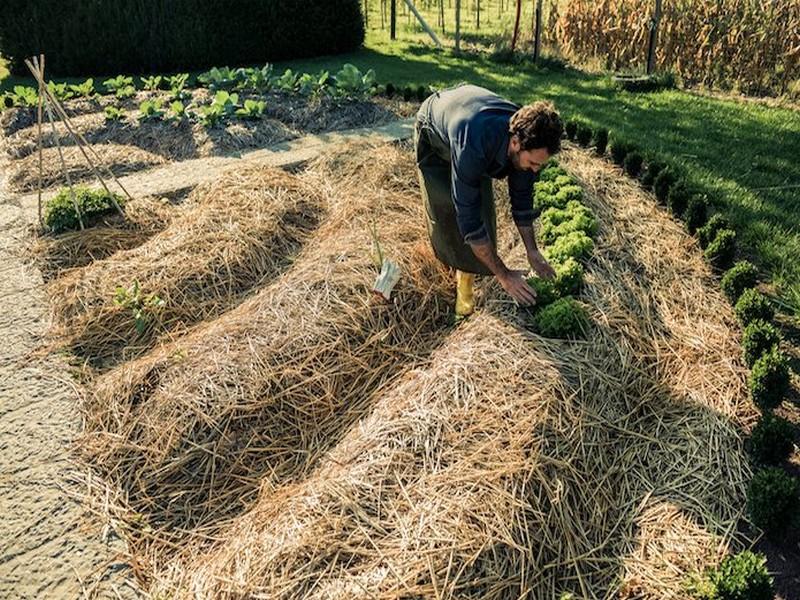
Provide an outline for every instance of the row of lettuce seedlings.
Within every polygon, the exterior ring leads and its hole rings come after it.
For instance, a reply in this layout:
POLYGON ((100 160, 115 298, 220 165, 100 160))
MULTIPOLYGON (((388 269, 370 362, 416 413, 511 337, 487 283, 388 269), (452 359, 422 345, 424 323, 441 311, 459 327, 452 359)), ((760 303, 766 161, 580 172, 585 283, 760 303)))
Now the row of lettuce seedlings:
MULTIPOLYGON (((790 422, 772 413, 787 396, 790 386, 789 360, 780 348, 781 335, 773 323, 774 309, 768 298, 758 290, 759 276, 756 266, 745 260, 736 261, 736 232, 722 214, 710 215, 707 197, 695 189, 682 177, 678 168, 656 157, 645 157, 637 147, 620 138, 610 137, 607 128, 592 129, 586 122, 568 120, 565 127, 567 138, 584 147, 593 147, 597 154, 609 158, 645 188, 653 192, 658 202, 684 223, 688 231, 696 237, 708 261, 721 279, 722 290, 734 307, 734 312, 743 329, 742 345, 744 362, 750 367, 749 389, 752 400, 761 411, 760 419, 750 435, 749 449, 756 471, 748 487, 747 508, 752 522, 770 536, 778 535, 795 521, 800 507, 798 481, 780 467, 793 451, 793 428, 790 422)), ((708 571, 692 590, 701 598, 749 598, 755 600, 773 598, 772 581, 767 570, 765 557, 746 551, 725 559, 717 569, 708 571)))
POLYGON ((527 319, 541 336, 552 338, 578 338, 585 334, 589 321, 587 311, 574 297, 582 290, 584 278, 584 269, 582 263, 589 259, 594 249, 593 237, 597 234, 598 225, 592 210, 583 203, 583 190, 571 176, 553 158, 540 173, 534 188, 533 206, 540 223, 537 239, 543 246, 543 254, 556 271, 555 277, 549 280, 537 277, 528 278, 528 283, 536 293, 536 305, 531 309, 527 309, 527 319))

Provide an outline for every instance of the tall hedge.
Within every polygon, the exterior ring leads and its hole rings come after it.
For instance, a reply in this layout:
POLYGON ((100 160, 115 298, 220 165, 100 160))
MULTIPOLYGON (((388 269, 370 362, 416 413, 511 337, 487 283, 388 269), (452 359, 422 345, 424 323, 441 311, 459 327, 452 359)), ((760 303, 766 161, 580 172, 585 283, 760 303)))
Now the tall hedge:
POLYGON ((286 59, 341 53, 358 48, 365 38, 359 0, 58 0, 1 0, 0 5, 0 54, 10 59, 12 72, 27 74, 23 61, 26 57, 45 53, 47 74, 55 76, 152 72, 203 69, 213 66, 255 64, 286 59))

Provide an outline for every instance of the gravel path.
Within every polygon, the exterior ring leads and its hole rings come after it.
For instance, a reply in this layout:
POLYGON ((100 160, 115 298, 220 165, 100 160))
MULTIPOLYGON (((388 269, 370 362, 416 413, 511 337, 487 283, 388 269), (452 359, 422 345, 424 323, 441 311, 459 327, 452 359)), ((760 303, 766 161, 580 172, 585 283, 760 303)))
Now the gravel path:
MULTIPOLYGON (((137 589, 124 558, 124 544, 97 519, 92 517, 75 497, 80 491, 69 459, 71 442, 81 427, 79 405, 62 356, 32 357, 31 353, 43 343, 48 323, 48 308, 40 273, 25 261, 24 251, 30 224, 36 221, 37 194, 15 197, 4 196, 0 172, 0 341, 0 540, 0 598, 29 599, 114 598, 132 599, 145 597, 137 589)), ((288 165, 303 162, 321 152, 326 145, 367 136, 388 141, 410 137, 412 121, 404 120, 380 127, 309 136, 273 147, 236 156, 191 160, 125 177, 122 182, 133 195, 166 194, 215 178, 222 169, 238 164, 288 165)))

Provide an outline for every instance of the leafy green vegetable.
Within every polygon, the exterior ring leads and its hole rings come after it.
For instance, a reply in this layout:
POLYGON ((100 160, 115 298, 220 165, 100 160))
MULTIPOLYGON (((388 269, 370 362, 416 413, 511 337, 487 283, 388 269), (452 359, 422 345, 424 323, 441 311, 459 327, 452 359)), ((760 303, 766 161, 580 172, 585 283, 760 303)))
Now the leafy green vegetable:
POLYGON ((159 74, 154 76, 146 77, 141 77, 140 80, 142 84, 143 89, 149 91, 155 91, 159 89, 162 83, 163 79, 159 74))
POLYGON ((73 187, 75 204, 73 201, 73 196, 69 189, 65 188, 47 202, 44 212, 44 223, 54 233, 79 229, 82 218, 84 226, 90 226, 100 217, 116 210, 114 200, 122 207, 124 202, 120 196, 108 194, 105 190, 94 190, 81 186, 73 187), (80 213, 80 220, 75 208, 76 202, 80 213))
POLYGON ((559 262, 563 262, 570 258, 577 260, 589 257, 594 249, 594 244, 591 238, 581 231, 574 231, 557 238, 553 244, 545 248, 544 253, 548 260, 559 262))
POLYGON ((69 86, 70 90, 72 91, 75 96, 80 96, 86 98, 92 97, 95 93, 94 82, 92 78, 89 78, 81 84, 73 84, 69 86))
POLYGON ((122 121, 125 117, 125 112, 122 110, 114 106, 108 106, 104 108, 105 116, 106 121, 122 121))
POLYGON ((348 62, 335 76, 335 88, 338 96, 350 99, 364 99, 370 96, 374 90, 376 83, 375 71, 371 69, 363 74, 358 68, 348 62))
POLYGON ((557 300, 539 310, 533 317, 534 326, 540 335, 552 338, 568 338, 581 337, 586 329, 589 320, 585 309, 571 297, 566 297, 557 300))
POLYGON ((197 76, 197 80, 200 84, 208 87, 212 90, 216 90, 231 89, 238 85, 245 77, 245 73, 243 69, 231 69, 227 66, 219 68, 215 67, 197 76))
POLYGON ((64 83, 58 84, 50 80, 47 85, 48 91, 59 101, 65 101, 74 98, 74 92, 69 88, 68 84, 64 83))
POLYGON ((145 332, 150 318, 166 304, 158 295, 154 294, 142 295, 138 281, 134 281, 132 285, 127 288, 120 286, 116 288, 114 299, 114 304, 122 308, 131 310, 134 319, 136 331, 141 335, 145 332))
POLYGON ((108 92, 113 93, 119 98, 127 98, 135 95, 135 89, 132 78, 121 75, 105 80, 103 84, 108 92))
POLYGON ((153 120, 160 120, 163 116, 165 112, 162 107, 161 100, 144 100, 139 107, 139 120, 143 122, 153 120))
POLYGON ((266 101, 247 99, 244 103, 243 107, 236 110, 235 114, 246 119, 256 120, 262 118, 264 112, 266 108, 266 101))

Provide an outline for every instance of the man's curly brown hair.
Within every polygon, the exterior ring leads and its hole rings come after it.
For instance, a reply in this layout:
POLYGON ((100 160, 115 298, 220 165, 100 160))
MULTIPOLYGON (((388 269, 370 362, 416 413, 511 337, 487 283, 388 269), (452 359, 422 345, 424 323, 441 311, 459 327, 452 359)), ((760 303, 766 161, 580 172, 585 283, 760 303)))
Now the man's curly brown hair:
POLYGON ((511 118, 509 124, 509 130, 512 135, 516 135, 519 140, 521 149, 525 151, 540 148, 546 148, 551 155, 559 152, 561 148, 561 139, 563 132, 563 123, 553 104, 546 101, 539 101, 530 105, 522 106, 511 118))

